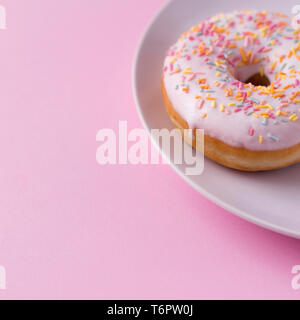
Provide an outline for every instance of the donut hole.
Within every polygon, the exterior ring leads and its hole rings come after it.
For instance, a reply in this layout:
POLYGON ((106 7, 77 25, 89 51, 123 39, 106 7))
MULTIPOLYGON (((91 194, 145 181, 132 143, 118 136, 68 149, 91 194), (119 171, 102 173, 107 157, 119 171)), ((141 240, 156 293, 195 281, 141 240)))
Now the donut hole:
POLYGON ((234 74, 235 78, 241 82, 247 84, 251 84, 255 86, 263 86, 267 87, 270 85, 270 81, 268 77, 264 74, 261 74, 260 70, 261 66, 257 64, 251 64, 253 65, 248 65, 240 67, 235 69, 234 74))
POLYGON ((251 84, 255 86, 263 86, 268 87, 270 85, 270 81, 266 75, 262 75, 259 73, 257 73, 251 76, 247 79, 246 79, 245 83, 248 84, 250 83, 251 84))

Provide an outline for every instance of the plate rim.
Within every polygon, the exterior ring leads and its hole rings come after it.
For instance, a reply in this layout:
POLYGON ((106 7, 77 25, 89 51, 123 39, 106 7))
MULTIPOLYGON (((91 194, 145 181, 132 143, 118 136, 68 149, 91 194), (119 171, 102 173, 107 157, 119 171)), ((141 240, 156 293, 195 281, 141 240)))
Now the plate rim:
MULTIPOLYGON (((289 230, 288 228, 279 226, 274 223, 268 222, 263 219, 255 217, 250 214, 227 203, 208 191, 202 186, 200 186, 191 179, 186 176, 172 161, 168 161, 168 163, 173 170, 187 183, 203 196, 218 206, 240 218, 260 227, 283 235, 298 239, 300 239, 300 232, 289 230)), ((141 122, 150 139, 151 143, 155 146, 164 159, 170 160, 151 135, 150 127, 149 127, 143 114, 138 94, 137 85, 137 73, 140 56, 141 51, 145 43, 146 38, 156 21, 168 8, 175 0, 170 0, 162 6, 150 21, 146 27, 139 41, 134 57, 132 71, 132 86, 135 105, 137 111, 141 122)))

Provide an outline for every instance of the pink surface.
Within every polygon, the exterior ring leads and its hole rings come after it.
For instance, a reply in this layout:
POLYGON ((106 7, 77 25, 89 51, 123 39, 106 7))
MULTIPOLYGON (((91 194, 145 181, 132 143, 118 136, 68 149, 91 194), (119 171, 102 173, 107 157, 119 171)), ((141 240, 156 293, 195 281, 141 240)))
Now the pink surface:
POLYGON ((133 58, 138 42, 146 26, 154 14, 166 2, 161 0, 145 1, 136 0, 116 1, 92 0, 1 0, 7 9, 8 29, 0 32, 0 95, 1 99, 0 112, 1 160, 0 173, 0 265, 5 267, 7 274, 7 290, 0 290, 0 298, 166 298, 170 299, 233 298, 300 298, 300 291, 294 291, 291 286, 293 265, 300 264, 300 242, 259 228, 231 215, 207 200, 185 183, 167 166, 99 166, 95 159, 97 144, 94 137, 100 128, 117 128, 119 120, 128 120, 130 128, 141 127, 133 101, 131 85, 131 74, 133 58))

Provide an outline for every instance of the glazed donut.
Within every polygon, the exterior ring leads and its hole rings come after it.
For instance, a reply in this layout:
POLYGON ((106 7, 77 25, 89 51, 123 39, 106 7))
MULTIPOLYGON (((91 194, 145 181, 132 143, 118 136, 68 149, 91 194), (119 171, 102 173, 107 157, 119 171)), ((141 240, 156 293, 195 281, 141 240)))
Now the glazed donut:
MULTIPOLYGON (((245 171, 261 171, 282 168, 300 162, 300 30, 293 29, 291 19, 286 15, 266 11, 260 12, 243 10, 227 14, 219 14, 200 23, 183 34, 179 39, 167 52, 164 64, 162 79, 162 92, 168 113, 175 126, 181 129, 204 129, 205 137, 204 153, 207 157, 224 166, 245 171)), ((196 146, 195 136, 192 145, 196 146)))

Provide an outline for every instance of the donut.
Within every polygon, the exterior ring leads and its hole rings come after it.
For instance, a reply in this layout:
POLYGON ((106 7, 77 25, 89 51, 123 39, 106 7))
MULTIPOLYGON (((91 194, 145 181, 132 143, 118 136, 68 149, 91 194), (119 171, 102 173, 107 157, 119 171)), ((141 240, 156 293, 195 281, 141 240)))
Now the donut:
MULTIPOLYGON (((168 114, 176 127, 180 129, 204 130, 204 150, 205 156, 224 166, 243 171, 262 171, 278 169, 300 162, 300 30, 292 27, 292 19, 285 14, 262 11, 241 10, 226 14, 222 13, 205 20, 181 35, 179 39, 167 52, 163 68, 161 84, 163 97, 168 114)), ((195 149, 196 145, 196 134, 190 142, 195 149)))

